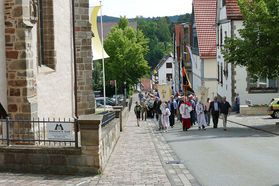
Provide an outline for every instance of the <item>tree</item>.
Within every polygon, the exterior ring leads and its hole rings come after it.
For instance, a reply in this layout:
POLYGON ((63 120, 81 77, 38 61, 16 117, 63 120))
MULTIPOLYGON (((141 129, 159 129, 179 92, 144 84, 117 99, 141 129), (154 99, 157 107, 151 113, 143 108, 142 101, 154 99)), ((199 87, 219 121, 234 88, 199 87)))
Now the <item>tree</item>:
POLYGON ((144 36, 150 40, 149 45, 149 52, 145 55, 145 59, 147 60, 149 65, 153 68, 155 68, 155 67, 164 55, 172 51, 172 39, 170 29, 171 20, 168 17, 158 18, 146 21, 143 17, 138 17, 134 20, 136 20, 138 24, 138 30, 140 30, 143 32, 144 36))
MULTIPOLYGON (((139 79, 147 73, 149 69, 148 63, 144 58, 148 51, 148 41, 140 30, 138 31, 128 26, 128 21, 125 17, 121 17, 118 26, 113 27, 107 38, 104 42, 104 47, 110 58, 105 60, 106 77, 107 81, 112 80, 117 80, 117 83, 120 90, 123 90, 124 86, 124 81, 126 81, 128 89, 134 84, 138 83, 139 79)), ((110 83, 106 83, 107 85, 110 83)))
POLYGON ((226 38, 226 41, 224 49, 222 52, 226 61, 236 65, 245 66, 252 78, 256 79, 261 77, 273 79, 274 78, 278 78, 279 68, 279 0, 239 0, 240 9, 243 15, 243 24, 244 28, 239 30, 240 38, 226 38))

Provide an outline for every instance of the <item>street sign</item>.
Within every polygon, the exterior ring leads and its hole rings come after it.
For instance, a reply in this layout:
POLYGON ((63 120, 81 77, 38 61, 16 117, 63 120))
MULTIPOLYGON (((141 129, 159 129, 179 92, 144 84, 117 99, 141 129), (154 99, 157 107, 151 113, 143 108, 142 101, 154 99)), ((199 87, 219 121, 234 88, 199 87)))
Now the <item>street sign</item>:
POLYGON ((47 136, 48 140, 59 141, 72 141, 72 123, 64 123, 55 122, 51 123, 47 123, 47 136))
POLYGON ((117 80, 110 80, 110 85, 115 85, 115 81, 117 80))

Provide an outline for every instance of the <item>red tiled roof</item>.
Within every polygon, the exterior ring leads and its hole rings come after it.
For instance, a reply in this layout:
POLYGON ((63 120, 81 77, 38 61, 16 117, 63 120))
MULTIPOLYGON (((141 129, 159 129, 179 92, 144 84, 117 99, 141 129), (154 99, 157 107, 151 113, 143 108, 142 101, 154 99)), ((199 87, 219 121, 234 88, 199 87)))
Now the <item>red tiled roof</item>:
POLYGON ((227 18, 233 20, 240 20, 242 19, 242 15, 240 11, 240 6, 239 8, 237 0, 226 0, 226 8, 227 18))
POLYGON ((216 0, 193 0, 194 10, 196 25, 197 30, 198 42, 200 57, 203 58, 216 58, 216 30, 214 26, 215 23, 216 25, 216 0))

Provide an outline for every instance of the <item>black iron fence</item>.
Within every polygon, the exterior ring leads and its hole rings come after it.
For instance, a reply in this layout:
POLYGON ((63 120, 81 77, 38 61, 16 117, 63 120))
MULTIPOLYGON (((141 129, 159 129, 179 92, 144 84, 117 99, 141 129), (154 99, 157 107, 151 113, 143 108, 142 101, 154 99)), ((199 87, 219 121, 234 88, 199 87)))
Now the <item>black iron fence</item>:
POLYGON ((49 146, 55 146, 78 147, 78 124, 77 119, 71 119, 65 120, 67 119, 59 120, 52 119, 42 120, 38 119, 28 120, 11 120, 8 118, 0 120, 0 144, 9 146, 10 145, 26 145, 49 146))
POLYGON ((115 119, 116 115, 117 114, 113 111, 109 112, 107 111, 105 112, 100 113, 97 115, 103 115, 102 124, 100 125, 104 126, 114 119, 115 119))

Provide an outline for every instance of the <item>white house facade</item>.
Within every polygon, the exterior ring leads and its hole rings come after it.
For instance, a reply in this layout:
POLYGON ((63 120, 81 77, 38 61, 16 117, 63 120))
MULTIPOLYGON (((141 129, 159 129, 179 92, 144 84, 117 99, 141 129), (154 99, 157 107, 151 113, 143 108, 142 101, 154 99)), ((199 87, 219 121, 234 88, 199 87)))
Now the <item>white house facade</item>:
POLYGON ((233 104, 237 93, 240 95, 240 99, 241 105, 245 105, 248 103, 252 103, 253 105, 257 105, 268 104, 272 98, 279 96, 278 89, 278 80, 259 79, 259 80, 255 82, 250 78, 248 73, 245 67, 237 66, 233 65, 229 63, 225 62, 221 51, 224 45, 225 41, 225 37, 240 37, 238 30, 243 28, 242 16, 241 14, 236 0, 218 0, 217 7, 217 56, 218 78, 217 76, 218 84, 218 96, 220 100, 222 96, 227 96, 227 101, 233 104))
POLYGON ((164 56, 155 68, 156 72, 156 73, 155 77, 153 74, 153 81, 157 75, 157 82, 159 85, 164 84, 168 84, 172 89, 173 87, 173 91, 179 91, 175 88, 178 87, 178 83, 176 80, 178 75, 180 74, 174 72, 177 67, 175 67, 176 63, 174 59, 172 54, 168 54, 164 56))

